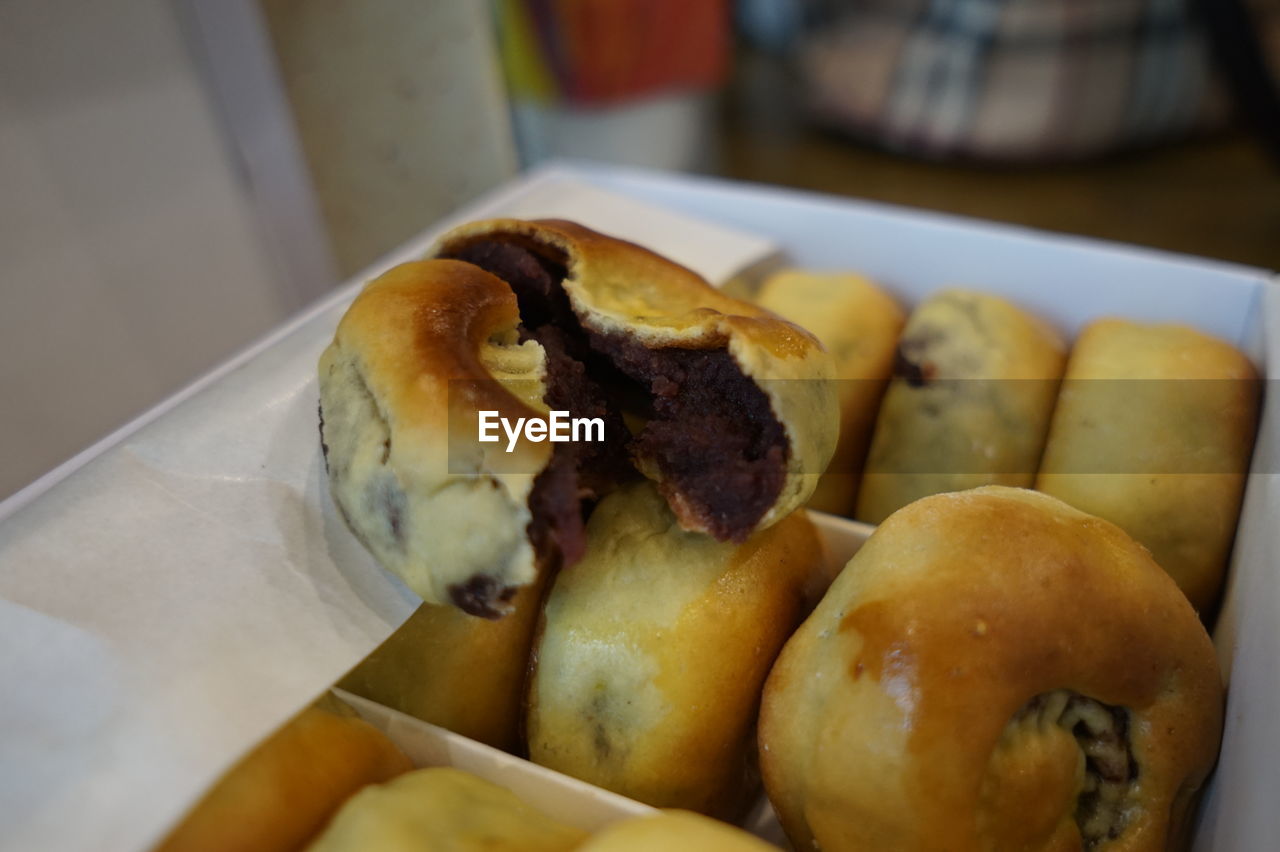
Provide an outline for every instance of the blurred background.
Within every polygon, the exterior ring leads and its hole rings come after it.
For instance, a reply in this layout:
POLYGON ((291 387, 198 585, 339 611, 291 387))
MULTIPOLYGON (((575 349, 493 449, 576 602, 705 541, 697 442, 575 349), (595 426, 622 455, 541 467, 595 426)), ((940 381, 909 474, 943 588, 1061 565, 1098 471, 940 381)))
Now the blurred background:
POLYGON ((1280 269, 1280 0, 344 0, 0 0, 0 499, 10 494, 166 397, 458 206, 544 160, 569 157, 710 174, 920 207, 1280 269))

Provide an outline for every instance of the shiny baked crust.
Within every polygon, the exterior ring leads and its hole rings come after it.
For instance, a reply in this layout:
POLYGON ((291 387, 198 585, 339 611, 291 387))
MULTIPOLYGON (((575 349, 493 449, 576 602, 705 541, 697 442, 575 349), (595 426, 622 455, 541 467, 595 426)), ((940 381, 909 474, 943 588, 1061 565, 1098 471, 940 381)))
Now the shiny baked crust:
POLYGON ((762 284, 756 303, 813 333, 833 357, 841 424, 838 443, 827 473, 823 475, 808 504, 811 509, 849 516, 854 512, 857 487, 880 403, 893 369, 895 351, 906 314, 891 297, 865 277, 848 273, 824 273, 790 268, 776 273, 762 284))
POLYGON ((389 739, 336 700, 326 697, 291 720, 231 768, 153 852, 294 852, 314 837, 349 796, 368 784, 384 782, 411 769, 410 761, 389 739))
POLYGON ((824 570, 816 531, 802 510, 735 546, 682 530, 652 485, 643 481, 605 498, 589 521, 587 557, 561 572, 548 595, 530 690, 527 728, 531 760, 658 807, 678 807, 719 815, 732 814, 747 794, 749 743, 761 686, 776 653, 802 615, 807 585, 824 570))
POLYGON ((1183 594, 1142 548, 1115 526, 1036 492, 994 486, 922 499, 887 518, 850 562, 818 607, 787 644, 766 684, 760 722, 761 767, 770 798, 797 850, 1055 850, 1094 848, 1130 852, 1176 848, 1184 840, 1197 795, 1218 755, 1225 693, 1210 639, 1183 594))
POLYGON ((1065 361, 1065 348, 1059 335, 1043 322, 999 297, 966 290, 945 290, 920 303, 909 317, 900 344, 895 374, 881 406, 857 502, 856 519, 876 524, 899 508, 923 496, 991 484, 1030 487, 1034 480, 1065 361))
MULTIPOLYGON (((559 220, 492 219, 463 225, 447 233, 429 252, 430 256, 452 255, 474 241, 490 239, 510 241, 552 259, 567 271, 561 284, 583 328, 598 334, 618 336, 651 349, 726 349, 738 367, 764 391, 789 443, 785 481, 775 501, 759 521, 757 529, 778 521, 808 500, 835 447, 839 425, 830 358, 812 335, 762 308, 720 292, 695 273, 633 243, 603 235, 575 223, 559 220)), ((664 493, 685 529, 709 531, 710 523, 674 489, 664 485, 664 493)), ((662 482, 662 472, 641 463, 644 475, 662 482)))
POLYGON ((1253 364, 1231 345, 1184 326, 1143 324, 1117 319, 1096 320, 1082 332, 1073 349, 1035 488, 1115 523, 1151 550, 1156 561, 1172 576, 1197 609, 1208 617, 1220 593, 1238 517, 1257 424, 1260 383, 1253 364))
POLYGON ((483 613, 501 606, 496 598, 535 580, 535 553, 526 532, 532 517, 528 502, 535 477, 550 461, 552 445, 521 440, 512 453, 505 453, 505 443, 477 443, 476 411, 495 410, 508 418, 544 416, 544 352, 536 342, 518 342, 519 315, 514 294, 501 280, 471 265, 455 261, 437 260, 402 264, 369 283, 346 312, 319 364, 321 429, 332 496, 351 528, 381 565, 399 575, 425 602, 456 605, 483 613))
POLYGON ((308 848, 308 852, 488 852, 565 852, 578 847, 587 836, 584 831, 556 821, 521 800, 511 791, 460 770, 442 766, 412 771, 388 783, 365 788, 345 804, 322 835, 308 848))

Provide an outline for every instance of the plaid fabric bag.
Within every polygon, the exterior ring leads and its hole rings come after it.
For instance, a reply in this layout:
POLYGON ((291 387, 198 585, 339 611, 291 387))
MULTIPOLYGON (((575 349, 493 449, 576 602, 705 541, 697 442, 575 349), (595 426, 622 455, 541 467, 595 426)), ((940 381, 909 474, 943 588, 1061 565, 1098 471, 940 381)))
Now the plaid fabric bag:
POLYGON ((831 0, 810 3, 813 22, 800 48, 801 72, 813 111, 820 121, 893 149, 931 157, 953 156, 1006 161, 1069 160, 1174 138, 1220 124, 1227 114, 1227 91, 1213 72, 1208 34, 1186 0, 831 0))

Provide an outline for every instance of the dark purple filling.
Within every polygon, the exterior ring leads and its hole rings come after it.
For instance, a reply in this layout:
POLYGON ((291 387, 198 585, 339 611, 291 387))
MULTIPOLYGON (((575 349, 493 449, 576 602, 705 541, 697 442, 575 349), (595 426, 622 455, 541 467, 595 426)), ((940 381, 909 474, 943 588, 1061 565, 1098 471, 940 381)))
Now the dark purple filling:
POLYGON ((1142 773, 1131 740, 1129 711, 1124 707, 1106 704, 1078 692, 1035 695, 1015 716, 1015 721, 1031 715, 1069 729, 1076 739, 1085 757, 1084 783, 1076 801, 1075 817, 1085 849, 1092 850, 1117 838, 1123 833, 1130 819, 1131 796, 1142 773), (1054 709, 1060 714, 1055 718, 1045 714, 1054 709))
POLYGON ((726 349, 651 349, 622 335, 590 334, 591 343, 626 375, 645 386, 651 395, 651 418, 633 442, 632 451, 636 458, 654 463, 662 475, 664 489, 679 494, 685 504, 712 535, 720 540, 744 541, 778 497, 784 483, 788 444, 783 428, 774 415, 768 397, 736 364, 726 349))
POLYGON ((632 475, 627 452, 658 467, 667 495, 678 494, 684 507, 717 539, 743 541, 775 501, 782 488, 789 449, 784 430, 773 413, 766 394, 742 373, 726 349, 651 349, 622 335, 603 335, 584 330, 560 284, 566 275, 564 263, 518 243, 478 240, 451 252, 448 257, 473 263, 507 282, 517 296, 525 337, 537 339, 547 353, 548 406, 579 416, 604 418, 606 443, 556 444, 552 462, 535 481, 529 504, 533 517, 528 532, 542 563, 573 562, 582 554, 584 542, 582 500, 598 497, 632 475), (647 425, 631 443, 620 412, 625 408, 647 418, 647 425))
POLYGON ((464 246, 445 257, 474 264, 506 282, 516 295, 523 328, 528 335, 538 339, 538 330, 549 327, 562 329, 575 339, 570 353, 580 358, 585 348, 580 342, 581 332, 580 325, 560 284, 567 273, 562 263, 544 258, 523 247, 512 243, 489 241, 477 241, 464 246))

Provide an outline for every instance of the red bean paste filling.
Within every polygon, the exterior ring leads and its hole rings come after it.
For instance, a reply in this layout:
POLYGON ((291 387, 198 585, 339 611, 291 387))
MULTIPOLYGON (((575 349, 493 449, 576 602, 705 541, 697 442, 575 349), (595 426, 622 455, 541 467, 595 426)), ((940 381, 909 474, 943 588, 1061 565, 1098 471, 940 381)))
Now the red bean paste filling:
POLYGON ((560 284, 566 275, 564 259, 548 256, 548 249, 506 239, 472 241, 445 256, 477 265, 507 282, 516 295, 522 320, 521 338, 538 340, 546 352, 548 388, 545 400, 551 408, 605 420, 605 443, 555 443, 551 464, 536 478, 528 503, 533 516, 527 532, 542 565, 571 564, 581 556, 585 545, 584 516, 596 499, 635 474, 628 455, 650 461, 718 540, 744 541, 782 490, 789 447, 783 428, 774 415, 767 396, 739 369, 724 346, 710 349, 650 349, 622 335, 602 335, 584 329, 560 284), (632 441, 620 415, 624 408, 648 420, 642 431, 632 441))
POLYGON ((623 374, 645 386, 650 396, 650 419, 630 446, 634 457, 654 463, 664 479, 663 488, 677 493, 716 539, 743 542, 775 501, 784 483, 789 446, 783 427, 775 417, 766 394, 744 374, 725 349, 651 349, 623 335, 589 333, 592 346, 607 357, 623 374))
MULTIPOLYGON (((1125 708, 1111 705, 1070 691, 1060 717, 1051 721, 1070 729, 1085 756, 1085 782, 1077 801, 1075 819, 1086 849, 1093 849, 1120 836, 1127 825, 1129 799, 1139 775, 1139 765, 1132 752, 1129 711, 1125 708)), ((1043 714, 1050 705, 1050 694, 1043 694, 1032 699, 1017 715, 1043 714)))

